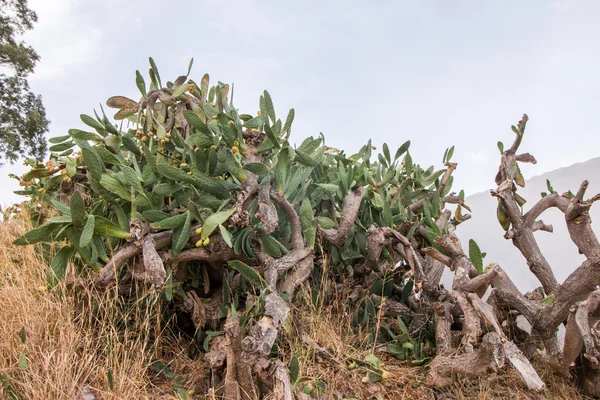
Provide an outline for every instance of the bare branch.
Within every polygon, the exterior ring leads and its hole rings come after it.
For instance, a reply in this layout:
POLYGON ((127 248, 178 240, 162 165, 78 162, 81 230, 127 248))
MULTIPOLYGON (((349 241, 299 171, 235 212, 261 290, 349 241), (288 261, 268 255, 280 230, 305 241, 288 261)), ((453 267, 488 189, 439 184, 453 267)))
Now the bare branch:
POLYGON ((537 162, 534 156, 528 153, 524 153, 522 154, 516 155, 516 160, 520 162, 522 162, 536 164, 537 162))
POLYGON ((291 230, 291 240, 293 249, 297 250, 305 247, 300 219, 298 214, 291 203, 282 195, 280 195, 273 190, 271 190, 271 198, 283 208, 287 215, 290 222, 291 230))
POLYGON ((344 243, 356 219, 364 193, 364 187, 360 186, 354 190, 350 190, 344 199, 343 204, 339 226, 337 228, 327 229, 318 228, 325 238, 327 240, 333 245, 340 248, 344 243))
POLYGON ((452 265, 452 258, 445 255, 438 250, 434 248, 428 247, 430 248, 424 248, 423 247, 422 252, 434 259, 440 262, 449 267, 452 265))

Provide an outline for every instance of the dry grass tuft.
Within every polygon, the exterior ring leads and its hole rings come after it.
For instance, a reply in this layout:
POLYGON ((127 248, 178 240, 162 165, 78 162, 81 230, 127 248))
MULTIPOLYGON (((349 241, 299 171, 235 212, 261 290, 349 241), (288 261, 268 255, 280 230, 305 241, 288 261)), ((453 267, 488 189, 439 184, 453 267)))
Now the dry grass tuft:
MULTIPOLYGON (((170 351, 160 319, 160 304, 158 294, 149 294, 138 299, 136 304, 128 304, 116 298, 114 292, 96 292, 90 288, 72 294, 62 284, 48 291, 46 281, 47 263, 43 260, 35 246, 21 247, 12 245, 12 240, 28 228, 26 224, 12 221, 0 224, 0 376, 0 399, 11 398, 11 390, 23 399, 81 399, 86 392, 94 394, 97 399, 140 399, 149 398, 178 399, 176 395, 151 366, 154 361, 170 351), (20 333, 23 328, 26 343, 21 342, 20 333)), ((172 372, 184 375, 184 380, 191 388, 193 383, 188 374, 200 379, 204 372, 198 372, 198 363, 188 359, 180 348, 176 363, 168 366, 172 372)), ((177 347, 175 342, 169 345, 177 347)))
MULTIPOLYGON (((292 326, 284 344, 288 364, 294 355, 298 358, 300 366, 300 376, 308 378, 307 382, 321 380, 327 384, 327 398, 364 399, 476 399, 481 400, 510 398, 515 400, 530 399, 587 399, 578 390, 575 384, 555 375, 545 366, 538 363, 535 367, 547 385, 547 389, 539 394, 528 390, 514 369, 506 368, 497 374, 478 379, 462 379, 451 387, 441 391, 428 386, 425 381, 427 368, 414 367, 408 362, 402 362, 390 355, 375 350, 375 354, 385 363, 383 368, 389 372, 389 377, 382 382, 369 384, 362 381, 369 370, 359 367, 349 371, 348 365, 354 360, 363 360, 374 349, 361 337, 353 332, 351 311, 343 309, 343 303, 329 282, 322 282, 328 297, 327 306, 315 307, 308 292, 303 292, 303 298, 297 308, 292 311, 292 326), (335 364, 318 355, 313 346, 309 345, 301 337, 302 330, 319 346, 327 350, 340 364, 335 364)), ((340 293, 347 292, 348 288, 343 288, 340 293)))

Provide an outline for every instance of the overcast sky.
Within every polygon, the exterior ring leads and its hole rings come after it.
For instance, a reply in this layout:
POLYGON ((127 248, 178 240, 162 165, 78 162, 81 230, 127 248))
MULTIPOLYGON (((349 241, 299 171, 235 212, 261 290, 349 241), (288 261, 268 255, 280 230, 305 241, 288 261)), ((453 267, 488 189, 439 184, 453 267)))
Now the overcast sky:
MULTIPOLYGON (((423 166, 440 165, 445 148, 456 144, 455 159, 459 164, 454 187, 472 193, 491 188, 499 159, 496 141, 512 141, 511 127, 525 111, 531 116, 524 149, 535 154, 539 163, 524 170, 527 177, 600 155, 599 117, 600 63, 600 1, 522 1, 350 1, 277 1, 51 0, 29 0, 30 5, 38 14, 39 22, 25 38, 42 56, 31 81, 32 90, 42 95, 51 123, 50 136, 64 135, 69 128, 85 127, 78 118, 81 113, 93 114, 99 103, 116 94, 140 98, 135 83, 136 68, 147 76, 149 55, 155 59, 164 82, 185 73, 190 57, 196 58, 191 77, 197 81, 208 71, 212 79, 235 84, 235 104, 242 112, 255 113, 263 88, 269 90, 281 119, 292 106, 297 111, 292 137, 299 143, 304 137, 324 133, 329 145, 355 151, 370 138, 379 148, 384 141, 394 149, 410 138, 413 159, 423 166)), ((22 165, 0 168, 1 204, 17 199, 11 192, 19 187, 5 176, 10 172, 23 172, 22 165)))

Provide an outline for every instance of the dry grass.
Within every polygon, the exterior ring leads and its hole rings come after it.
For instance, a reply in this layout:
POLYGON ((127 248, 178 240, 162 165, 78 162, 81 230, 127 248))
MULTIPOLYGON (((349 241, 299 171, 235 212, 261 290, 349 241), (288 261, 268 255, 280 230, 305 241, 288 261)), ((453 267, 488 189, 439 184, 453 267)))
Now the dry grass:
POLYGON ((173 343, 164 346, 166 337, 160 323, 160 303, 157 295, 148 295, 137 300, 137 304, 124 304, 116 299, 113 292, 98 293, 90 289, 78 291, 77 295, 68 292, 62 284, 49 291, 46 284, 46 264, 34 247, 14 247, 10 241, 28 228, 14 221, 0 224, 0 376, 5 381, 0 387, 0 399, 11 399, 9 386, 23 399, 81 399, 85 390, 93 393, 97 399, 141 399, 150 398, 179 399, 150 366, 155 358, 163 358, 168 352, 176 362, 168 366, 173 372, 182 374, 187 388, 202 386, 203 365, 191 361, 183 354, 172 354, 173 343), (28 369, 19 366, 19 359, 24 352, 28 369), (25 333, 25 344, 20 337, 21 328, 25 333), (199 380, 195 385, 190 376, 194 376, 199 380))
POLYGON ((287 362, 295 355, 299 359, 300 369, 300 376, 309 378, 308 381, 320 380, 326 383, 328 398, 383 399, 469 399, 486 400, 510 398, 514 400, 533 399, 587 399, 578 390, 575 384, 557 376, 544 366, 539 364, 534 366, 548 387, 541 395, 528 390, 514 369, 506 368, 497 374, 478 379, 463 379, 444 391, 440 391, 428 386, 426 382, 426 369, 415 367, 406 362, 400 362, 389 354, 374 352, 385 364, 383 368, 389 372, 389 378, 379 383, 370 384, 362 382, 368 371, 365 367, 350 370, 346 367, 354 360, 363 360, 374 349, 360 336, 352 332, 352 313, 341 308, 342 302, 336 298, 336 292, 329 283, 324 282, 329 297, 328 306, 318 308, 313 306, 308 293, 304 292, 304 300, 299 307, 293 310, 291 333, 286 336, 287 362), (317 344, 330 352, 340 364, 336 365, 316 355, 314 349, 303 341, 298 333, 303 329, 317 344))
MULTIPOLYGON (((194 398, 207 398, 207 373, 202 362, 188 357, 189 343, 161 325, 161 304, 158 294, 146 294, 130 304, 118 299, 114 292, 96 292, 91 289, 78 290, 75 294, 60 285, 48 291, 46 283, 47 264, 34 246, 16 248, 10 242, 29 227, 25 224, 14 221, 0 224, 0 381, 0 399, 10 399, 9 387, 23 399, 81 399, 85 390, 89 390, 98 399, 179 399, 169 382, 150 365, 158 358, 175 374, 182 377, 182 388, 195 390, 194 398), (19 332, 24 329, 25 343, 21 341, 19 332), (20 362, 24 356, 27 362, 27 368, 20 362)), ((369 384, 362 382, 368 370, 359 367, 351 370, 347 367, 352 360, 363 360, 372 349, 362 336, 353 333, 351 312, 343 308, 344 301, 335 298, 336 292, 330 282, 323 281, 324 293, 328 293, 327 307, 314 307, 307 292, 293 310, 290 325, 280 343, 286 363, 296 354, 300 365, 300 376, 306 378, 306 384, 320 380, 326 383, 328 389, 322 398, 391 399, 583 399, 575 387, 541 368, 543 380, 548 384, 548 390, 540 396, 529 392, 513 370, 507 369, 496 375, 478 380, 462 381, 444 392, 437 392, 425 383, 426 371, 378 353, 390 375, 384 382, 369 384), (301 329, 318 344, 331 353, 338 365, 320 356, 298 335, 301 329)))

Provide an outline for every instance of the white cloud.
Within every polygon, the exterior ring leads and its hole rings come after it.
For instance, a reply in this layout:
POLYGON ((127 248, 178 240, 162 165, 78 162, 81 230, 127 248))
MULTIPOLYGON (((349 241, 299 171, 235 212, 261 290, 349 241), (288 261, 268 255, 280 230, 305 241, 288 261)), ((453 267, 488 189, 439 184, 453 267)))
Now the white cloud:
POLYGON ((489 164, 489 156, 486 151, 480 150, 478 150, 474 152, 471 151, 465 152, 464 157, 468 162, 478 165, 485 165, 489 164))
POLYGON ((78 14, 75 0, 31 0, 29 6, 38 14, 38 23, 34 27, 33 31, 28 32, 25 37, 26 42, 33 46, 40 55, 41 59, 36 67, 35 72, 30 78, 34 81, 44 81, 67 78, 72 71, 73 65, 77 65, 78 69, 98 59, 101 54, 101 41, 103 36, 102 31, 78 14))

